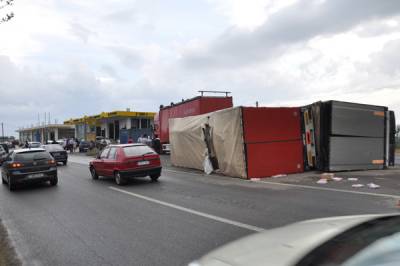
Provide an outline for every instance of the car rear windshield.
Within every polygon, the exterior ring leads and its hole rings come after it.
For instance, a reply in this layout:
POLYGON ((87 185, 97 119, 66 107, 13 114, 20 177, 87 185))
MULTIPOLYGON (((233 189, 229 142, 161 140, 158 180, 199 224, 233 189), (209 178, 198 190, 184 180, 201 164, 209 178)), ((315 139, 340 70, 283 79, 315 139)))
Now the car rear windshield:
POLYGON ((144 155, 145 154, 155 154, 154 150, 149 147, 145 145, 140 145, 138 146, 131 146, 125 147, 123 148, 124 152, 127 157, 140 156, 144 155))
POLYGON ((51 155, 48 152, 44 151, 29 151, 31 152, 27 152, 17 153, 15 155, 15 161, 32 161, 37 160, 52 159, 51 155))
POLYGON ((58 151, 62 151, 64 150, 62 146, 58 144, 49 144, 51 145, 47 145, 46 144, 45 149, 50 152, 58 151))

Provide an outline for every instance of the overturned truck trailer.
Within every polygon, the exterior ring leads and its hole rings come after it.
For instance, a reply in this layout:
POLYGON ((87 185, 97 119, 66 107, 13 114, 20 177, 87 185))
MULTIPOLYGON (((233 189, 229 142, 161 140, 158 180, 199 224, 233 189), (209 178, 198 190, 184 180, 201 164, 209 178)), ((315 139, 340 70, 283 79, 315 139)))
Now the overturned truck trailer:
POLYGON ((171 161, 173 165, 203 170, 206 156, 210 157, 214 170, 219 173, 230 176, 244 178, 258 178, 281 174, 303 172, 303 144, 301 136, 300 117, 300 108, 273 108, 235 107, 202 115, 180 118, 170 119, 171 161))
POLYGON ((326 171, 365 170, 374 169, 382 169, 388 166, 394 165, 394 145, 395 123, 394 112, 389 111, 387 107, 353 103, 334 101, 329 101, 325 102, 317 102, 301 108, 305 159, 305 168, 326 171))

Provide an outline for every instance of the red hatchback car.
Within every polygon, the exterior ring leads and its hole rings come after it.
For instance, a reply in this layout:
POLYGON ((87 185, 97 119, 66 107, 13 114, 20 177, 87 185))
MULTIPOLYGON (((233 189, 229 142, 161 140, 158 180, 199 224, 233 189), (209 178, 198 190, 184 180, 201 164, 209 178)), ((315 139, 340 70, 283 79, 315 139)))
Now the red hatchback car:
POLYGON ((117 145, 110 145, 105 148, 97 158, 89 163, 89 168, 93 179, 98 179, 99 176, 114 177, 117 185, 124 185, 130 177, 142 177, 149 176, 153 181, 157 181, 161 174, 161 169, 162 169, 159 155, 152 149, 146 145, 142 144, 121 144, 117 145))

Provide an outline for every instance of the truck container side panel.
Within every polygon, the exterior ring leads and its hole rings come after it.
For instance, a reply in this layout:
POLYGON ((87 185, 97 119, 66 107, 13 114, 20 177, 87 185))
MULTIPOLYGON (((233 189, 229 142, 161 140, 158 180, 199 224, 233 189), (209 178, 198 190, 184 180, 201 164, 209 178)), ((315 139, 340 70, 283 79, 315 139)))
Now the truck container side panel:
POLYGON ((274 142, 266 143, 246 144, 247 154, 247 160, 248 178, 259 178, 268 177, 279 174, 299 173, 304 171, 303 166, 303 145, 301 139, 296 141, 274 142))
POLYGON ((331 130, 330 134, 335 135, 355 136, 374 137, 384 137, 385 115, 387 108, 378 106, 332 101, 331 126, 331 130))
POLYGON ((197 97, 182 103, 176 103, 176 105, 161 109, 159 117, 160 121, 160 139, 161 143, 169 143, 169 119, 174 118, 181 118, 191 116, 198 115, 232 107, 232 97, 197 97))
POLYGON ((175 106, 171 108, 169 108, 169 118, 179 118, 196 115, 200 114, 200 99, 195 99, 197 100, 190 101, 183 104, 180 104, 175 106))
POLYGON ((394 166, 395 162, 395 147, 396 143, 395 142, 396 126, 395 115, 394 111, 390 111, 389 114, 389 122, 390 126, 389 133, 389 163, 388 161, 389 166, 394 166))
POLYGON ((159 139, 160 138, 160 134, 161 136, 160 131, 161 131, 160 126, 160 118, 159 113, 156 113, 155 117, 154 118, 154 133, 158 135, 159 139))
POLYGON ((160 117, 159 115, 160 123, 160 141, 163 143, 168 142, 169 138, 168 122, 169 118, 169 109, 163 109, 165 110, 160 110, 160 117))
POLYGON ((260 142, 283 141, 288 140, 301 140, 300 108, 268 108, 264 107, 260 108, 254 107, 243 107, 243 119, 245 131, 245 143, 260 142))
POLYGON ((211 112, 218 110, 229 108, 233 107, 233 104, 232 97, 203 97, 201 98, 200 99, 200 110, 201 114, 203 114, 211 112))
POLYGON ((382 169, 384 165, 384 147, 385 143, 384 138, 351 137, 342 137, 330 137, 329 144, 329 165, 327 170, 333 171, 350 170, 378 169, 382 169))

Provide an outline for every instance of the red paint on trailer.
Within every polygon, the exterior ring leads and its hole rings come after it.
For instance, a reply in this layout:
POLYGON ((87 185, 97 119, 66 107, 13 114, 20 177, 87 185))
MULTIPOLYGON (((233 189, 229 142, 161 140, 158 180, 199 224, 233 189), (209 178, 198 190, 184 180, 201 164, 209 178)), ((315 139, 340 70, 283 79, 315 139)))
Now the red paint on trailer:
POLYGON ((244 138, 246 153, 246 159, 248 178, 256 178, 267 177, 278 174, 286 174, 303 172, 303 146, 301 136, 300 113, 300 108, 294 108, 242 107, 242 115, 244 134, 244 138))

